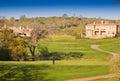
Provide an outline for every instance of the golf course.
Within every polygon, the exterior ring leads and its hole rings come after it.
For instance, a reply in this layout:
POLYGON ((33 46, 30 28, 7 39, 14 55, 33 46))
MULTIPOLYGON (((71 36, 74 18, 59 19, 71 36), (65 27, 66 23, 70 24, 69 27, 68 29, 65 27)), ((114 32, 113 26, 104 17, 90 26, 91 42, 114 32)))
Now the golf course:
MULTIPOLYGON (((96 76, 110 74, 112 73, 111 69, 112 63, 110 60, 112 57, 112 55, 108 53, 102 52, 91 48, 91 45, 99 45, 99 48, 104 50, 120 54, 119 48, 120 44, 120 38, 106 39, 75 39, 75 37, 69 36, 53 36, 45 39, 43 39, 39 42, 41 46, 46 47, 48 47, 47 48, 49 52, 58 52, 68 54, 71 52, 75 53, 76 54, 75 52, 82 54, 82 56, 78 58, 72 58, 61 60, 56 60, 54 65, 52 64, 52 60, 46 60, 28 61, 0 61, 0 81, 65 81, 74 79, 78 79, 83 78, 96 76)), ((95 81, 108 81, 108 79, 98 79, 96 80, 92 80, 95 81)))

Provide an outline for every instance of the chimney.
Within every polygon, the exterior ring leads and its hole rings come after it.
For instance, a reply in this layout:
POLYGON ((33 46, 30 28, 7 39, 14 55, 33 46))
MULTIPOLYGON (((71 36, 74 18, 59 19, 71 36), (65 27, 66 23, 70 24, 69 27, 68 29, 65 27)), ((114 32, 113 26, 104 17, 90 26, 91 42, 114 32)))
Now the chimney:
POLYGON ((94 20, 93 24, 95 25, 96 23, 94 20))
POLYGON ((22 26, 20 25, 19 29, 22 30, 22 26))
POLYGON ((102 19, 101 24, 104 24, 104 21, 102 19))
POLYGON ((4 24, 4 28, 7 28, 6 24, 4 24))

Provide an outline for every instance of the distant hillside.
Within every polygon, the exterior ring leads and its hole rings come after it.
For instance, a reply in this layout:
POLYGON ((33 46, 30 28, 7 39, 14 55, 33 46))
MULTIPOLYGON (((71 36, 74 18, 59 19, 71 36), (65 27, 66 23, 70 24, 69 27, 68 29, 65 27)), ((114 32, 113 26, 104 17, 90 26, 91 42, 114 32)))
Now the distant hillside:
POLYGON ((52 33, 52 35, 59 34, 75 35, 78 33, 83 33, 85 32, 85 28, 84 30, 86 24, 93 23, 94 21, 99 23, 100 22, 102 21, 100 20, 105 20, 113 23, 120 24, 120 20, 109 20, 98 18, 91 18, 81 17, 83 16, 79 17, 73 16, 69 17, 66 15, 68 14, 64 15, 61 17, 55 17, 57 16, 51 17, 38 17, 30 18, 26 18, 26 16, 22 16, 18 19, 16 19, 13 17, 9 18, 11 19, 6 19, 5 17, 1 17, 0 20, 0 27, 3 27, 5 23, 7 26, 8 27, 21 27, 19 26, 26 27, 31 27, 29 28, 34 27, 40 27, 47 30, 51 36, 52 33))

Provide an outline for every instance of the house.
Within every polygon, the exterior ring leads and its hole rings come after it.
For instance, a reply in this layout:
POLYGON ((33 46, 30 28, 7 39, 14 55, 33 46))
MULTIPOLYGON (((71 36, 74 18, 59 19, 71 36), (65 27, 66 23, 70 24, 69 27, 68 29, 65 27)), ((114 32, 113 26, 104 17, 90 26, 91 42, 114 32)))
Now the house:
POLYGON ((13 29, 13 32, 17 35, 15 36, 26 37, 31 37, 31 35, 32 29, 27 27, 23 27, 19 26, 21 27, 9 27, 12 31, 13 29))
POLYGON ((86 25, 86 38, 97 38, 95 39, 104 38, 111 38, 115 37, 118 33, 118 25, 114 24, 115 23, 110 23, 102 21, 100 22, 102 23, 95 23, 95 22, 92 24, 90 24, 86 25))
POLYGON ((2 31, 7 28, 8 29, 10 29, 14 31, 12 32, 16 35, 14 36, 23 37, 31 37, 31 33, 33 29, 32 28, 28 28, 28 26, 26 27, 21 27, 23 26, 17 27, 7 27, 5 23, 3 28, 2 26, 0 29, 0 31, 2 31))

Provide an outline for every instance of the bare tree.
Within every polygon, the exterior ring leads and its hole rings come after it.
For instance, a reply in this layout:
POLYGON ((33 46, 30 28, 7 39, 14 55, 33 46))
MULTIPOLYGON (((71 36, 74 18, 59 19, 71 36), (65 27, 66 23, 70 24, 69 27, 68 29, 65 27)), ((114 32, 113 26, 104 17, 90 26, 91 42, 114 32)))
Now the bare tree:
POLYGON ((35 51, 38 44, 38 41, 46 36, 47 32, 46 30, 43 30, 39 27, 34 27, 34 28, 31 33, 31 37, 26 41, 25 42, 26 46, 28 47, 32 57, 32 61, 35 61, 35 51))

